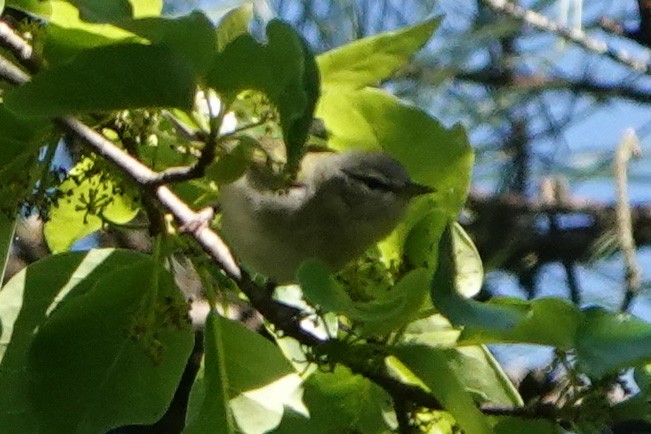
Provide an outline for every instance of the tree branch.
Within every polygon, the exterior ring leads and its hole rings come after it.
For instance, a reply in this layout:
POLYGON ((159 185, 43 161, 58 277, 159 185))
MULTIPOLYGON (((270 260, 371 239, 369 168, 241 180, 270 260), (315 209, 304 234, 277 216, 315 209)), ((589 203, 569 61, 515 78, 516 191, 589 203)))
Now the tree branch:
POLYGON ((481 0, 488 6, 495 11, 524 22, 533 28, 556 35, 564 39, 572 42, 595 54, 609 58, 638 72, 645 74, 650 74, 651 70, 650 65, 646 62, 635 58, 626 52, 614 49, 610 47, 604 42, 587 36, 584 31, 562 26, 550 20, 546 17, 534 11, 527 9, 505 0, 481 0))
MULTIPOLYGON (((483 195, 475 192, 470 194, 466 206, 474 217, 463 224, 474 240, 483 259, 490 267, 503 269, 520 274, 522 262, 533 258, 538 266, 551 262, 576 261, 589 261, 594 255, 595 245, 615 229, 617 211, 616 205, 576 199, 570 199, 560 203, 551 204, 517 195, 507 195, 499 197, 483 195), (538 224, 540 216, 544 216, 552 212, 559 216, 572 216, 573 223, 558 227, 555 231, 547 231, 538 224)), ((633 238, 636 246, 651 245, 651 205, 640 204, 630 207, 633 238)))
POLYGON ((617 148, 614 164, 614 171, 616 182, 617 199, 616 218, 619 245, 624 258, 625 270, 625 295, 621 308, 622 312, 628 310, 630 304, 639 291, 641 283, 641 271, 636 259, 636 248, 633 233, 633 227, 628 192, 627 166, 630 159, 641 157, 641 147, 633 129, 629 129, 625 134, 617 148))

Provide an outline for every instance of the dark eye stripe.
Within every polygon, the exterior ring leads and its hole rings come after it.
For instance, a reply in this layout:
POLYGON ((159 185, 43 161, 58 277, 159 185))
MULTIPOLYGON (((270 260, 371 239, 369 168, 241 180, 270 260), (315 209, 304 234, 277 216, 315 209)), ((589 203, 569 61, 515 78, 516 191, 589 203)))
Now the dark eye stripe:
POLYGON ((384 179, 375 176, 369 175, 364 175, 357 173, 346 172, 348 176, 360 182, 365 184, 369 189, 376 190, 387 191, 391 191, 395 190, 395 186, 391 183, 384 179))

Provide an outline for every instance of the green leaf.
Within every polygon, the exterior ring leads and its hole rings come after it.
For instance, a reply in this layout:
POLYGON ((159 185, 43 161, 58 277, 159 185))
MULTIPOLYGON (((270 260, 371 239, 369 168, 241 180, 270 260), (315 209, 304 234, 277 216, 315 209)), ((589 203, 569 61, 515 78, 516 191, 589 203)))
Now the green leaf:
MULTIPOLYGON (((405 256, 411 265, 425 267, 432 270, 436 269, 438 258, 438 244, 447 223, 446 216, 439 210, 434 210, 413 226, 406 239, 404 248, 405 256)), ((461 225, 453 222, 452 227, 454 242, 454 258, 457 265, 456 271, 455 284, 456 291, 464 297, 469 299, 480 292, 483 281, 483 266, 478 252, 474 244, 461 225)))
POLYGON ((174 51, 166 47, 135 44, 122 44, 101 47, 83 52, 68 63, 55 66, 38 74, 29 83, 6 92, 5 103, 9 109, 23 116, 35 116, 52 117, 61 115, 144 107, 165 107, 172 106, 190 109, 194 100, 195 78, 188 63, 183 61, 174 51))
POLYGON ((191 65, 198 76, 204 76, 208 68, 211 60, 215 54, 217 41, 214 27, 210 21, 203 13, 195 11, 189 15, 173 19, 157 17, 145 18, 122 23, 121 27, 126 29, 154 44, 168 47, 173 50, 178 56, 191 65))
POLYGON ((380 90, 367 89, 352 91, 326 93, 319 101, 316 116, 323 119, 330 134, 328 145, 336 150, 358 149, 383 151, 394 157, 404 165, 410 175, 418 182, 436 188, 436 205, 454 220, 465 202, 470 183, 473 153, 464 130, 460 125, 447 130, 437 121, 418 108, 400 103, 396 98, 380 90))
POLYGON ((187 304, 176 287, 172 275, 148 258, 140 263, 118 269, 99 278, 90 290, 60 305, 39 328, 30 349, 27 363, 30 397, 41 433, 103 433, 115 427, 131 424, 148 424, 156 422, 165 412, 173 396, 193 345, 193 333, 187 315, 187 304))
POLYGON ((456 260, 453 254, 455 240, 451 226, 444 233, 439 246, 439 263, 432 285, 432 300, 435 306, 450 320, 453 325, 463 327, 463 331, 460 339, 467 343, 493 343, 497 342, 530 343, 555 346, 562 349, 568 349, 574 347, 576 331, 582 316, 575 306, 566 300, 551 298, 543 298, 530 302, 512 298, 495 298, 485 303, 468 300, 459 295, 456 260))
POLYGON ((644 420, 647 422, 651 422, 651 403, 650 403, 647 395, 643 393, 638 393, 629 398, 617 403, 611 409, 613 421, 621 421, 644 420))
POLYGON ((267 44, 259 44, 249 33, 242 34, 226 46, 214 59, 207 83, 227 100, 234 98, 240 92, 249 89, 263 92, 276 107, 280 116, 280 123, 284 138, 288 164, 291 169, 296 169, 303 153, 302 147, 307 137, 312 121, 314 108, 319 95, 319 81, 316 63, 305 42, 289 25, 277 20, 272 20, 267 27, 267 44))
POLYGON ((71 253, 47 257, 30 265, 11 279, 0 292, 0 319, 3 326, 0 339, 0 425, 8 432, 23 433, 38 432, 35 424, 36 416, 28 400, 28 374, 25 368, 29 349, 34 339, 34 331, 40 327, 61 300, 65 301, 88 291, 102 278, 117 270, 147 261, 147 256, 135 252, 110 249, 98 249, 83 253, 71 253))
POLYGON ((336 92, 346 92, 342 88, 358 89, 368 86, 378 85, 380 81, 393 75, 400 67, 404 66, 413 55, 424 46, 437 28, 441 20, 437 18, 432 18, 419 24, 395 31, 387 32, 361 39, 318 56, 317 61, 321 73, 324 90, 336 92))
POLYGON ((305 300, 313 306, 318 306, 327 311, 339 313, 349 316, 356 316, 354 302, 343 286, 337 282, 327 265, 316 259, 308 259, 302 263, 297 272, 297 280, 301 286, 305 300))
POLYGON ((332 373, 319 371, 310 376, 305 382, 303 399, 309 412, 309 416, 295 412, 287 415, 275 432, 280 434, 303 433, 319 434, 340 433, 377 433, 390 432, 383 415, 389 405, 389 397, 381 388, 363 377, 353 374, 345 367, 337 365, 332 373))
POLYGON ((248 31, 249 25, 253 17, 253 5, 248 3, 233 9, 224 15, 220 21, 217 28, 217 45, 218 51, 223 51, 226 46, 238 37, 247 33, 248 31))
POLYGON ((431 273, 423 268, 418 268, 409 272, 404 276, 388 291, 371 302, 358 304, 358 308, 373 316, 362 324, 362 330, 366 333, 370 334, 383 335, 399 329, 414 319, 424 304, 426 300, 431 273))
POLYGON ((96 163, 93 158, 85 158, 69 171, 69 176, 59 187, 62 196, 54 207, 50 209, 48 221, 44 224, 44 235, 50 249, 54 253, 62 252, 70 249, 74 242, 102 228, 106 221, 116 224, 126 224, 134 218, 139 210, 132 197, 125 193, 115 192, 121 184, 103 172, 93 173, 96 163))
POLYGON ((420 202, 416 206, 423 209, 425 206, 431 210, 426 215, 419 219, 417 217, 420 212, 412 209, 407 217, 408 218, 417 222, 405 225, 409 230, 402 228, 398 229, 406 232, 406 238, 403 234, 404 242, 404 247, 397 246, 396 251, 388 253, 398 259, 402 254, 411 267, 423 267, 429 269, 435 270, 438 260, 438 244, 444 230, 448 223, 448 218, 442 210, 434 209, 432 211, 433 204, 429 202, 424 203, 420 202))
POLYGON ((79 10, 81 19, 88 22, 101 23, 105 23, 114 22, 127 19, 132 17, 133 12, 131 4, 128 0, 114 0, 110 1, 100 0, 66 0, 79 10))
POLYGON ((160 16, 162 12, 163 8, 163 0, 129 0, 132 6, 133 18, 140 18, 152 16, 160 16))
POLYGON ((392 348, 391 352, 421 380, 425 383, 432 393, 447 411, 451 413, 465 432, 479 434, 484 433, 488 434, 492 432, 487 420, 478 409, 454 371, 450 368, 447 354, 450 350, 438 349, 417 345, 402 345, 392 348))
POLYGON ((38 16, 43 17, 47 17, 51 12, 51 7, 50 2, 46 1, 38 0, 8 0, 3 3, 8 7, 16 9, 38 16))
POLYGON ((223 344, 223 331, 218 316, 212 312, 207 315, 204 333, 204 354, 203 365, 198 374, 201 378, 200 382, 195 382, 188 407, 187 424, 183 434, 205 433, 214 431, 226 434, 231 434, 235 432, 231 413, 229 408, 228 389, 228 378, 225 363, 225 357, 226 349, 223 344))
POLYGON ((651 324, 641 320, 629 314, 614 313, 608 312, 600 308, 592 308, 585 311, 577 332, 576 347, 579 367, 590 376, 598 378, 623 368, 637 365, 651 361, 651 324))
POLYGON ((4 105, 0 105, 0 213, 10 215, 16 215, 22 202, 34 188, 35 169, 37 165, 38 150, 51 128, 50 122, 19 119, 6 109, 4 105))
POLYGON ((470 346, 457 346, 457 342, 460 332, 452 327, 450 323, 440 315, 435 315, 413 322, 407 326, 402 336, 401 343, 423 345, 438 348, 446 348, 450 350, 444 353, 449 367, 453 370, 466 389, 473 392, 480 401, 502 406, 522 406, 522 400, 513 384, 486 347, 482 345, 470 346))
MULTIPOLYGON (((244 432, 267 432, 278 425, 282 417, 285 405, 290 405, 295 399, 294 394, 301 381, 291 365, 276 346, 266 339, 237 322, 220 317, 218 320, 223 350, 222 355, 227 376, 223 381, 228 383, 231 410, 239 428, 244 432)), ((203 399, 216 391, 209 391, 208 388, 214 386, 215 372, 209 378, 207 371, 197 377, 191 393, 188 417, 190 421, 199 415, 203 399)), ((204 369, 210 368, 207 360, 204 365, 204 369)))
POLYGON ((371 301, 355 301, 335 279, 326 265, 315 259, 311 259, 304 262, 299 269, 297 277, 302 289, 306 301, 315 306, 319 306, 327 311, 343 314, 351 320, 361 325, 361 330, 368 334, 377 335, 385 334, 397 329, 411 321, 425 302, 430 274, 426 269, 415 269, 408 273, 389 291, 371 301))
POLYGON ((71 4, 65 1, 56 0, 51 2, 51 13, 46 17, 48 24, 44 42, 43 53, 45 59, 50 66, 64 63, 84 50, 101 46, 129 42, 140 42, 134 34, 114 25, 89 23, 81 20, 79 14, 79 10, 71 4))
POLYGON ((457 293, 456 264, 451 252, 453 240, 449 229, 444 232, 440 245, 438 268, 433 282, 432 299, 436 307, 457 327, 464 327, 459 340, 464 343, 527 343, 553 346, 565 350, 576 348, 579 367, 590 376, 599 378, 623 368, 651 361, 651 325, 628 314, 616 314, 595 308, 581 312, 567 300, 555 298, 542 298, 529 302, 518 299, 497 297, 485 303, 465 299, 457 293))

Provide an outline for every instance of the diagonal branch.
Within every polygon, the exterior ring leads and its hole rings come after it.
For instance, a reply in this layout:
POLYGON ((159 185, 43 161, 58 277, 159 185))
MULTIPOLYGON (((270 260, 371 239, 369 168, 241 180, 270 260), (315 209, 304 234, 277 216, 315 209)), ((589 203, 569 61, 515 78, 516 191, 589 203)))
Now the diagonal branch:
POLYGON ((645 74, 651 74, 651 66, 645 61, 639 60, 624 51, 614 49, 610 47, 603 41, 592 38, 586 35, 583 30, 570 28, 562 26, 552 21, 546 17, 536 12, 517 5, 507 0, 483 0, 489 7, 495 11, 524 22, 533 28, 556 35, 564 39, 572 42, 595 54, 607 57, 638 72, 645 74))

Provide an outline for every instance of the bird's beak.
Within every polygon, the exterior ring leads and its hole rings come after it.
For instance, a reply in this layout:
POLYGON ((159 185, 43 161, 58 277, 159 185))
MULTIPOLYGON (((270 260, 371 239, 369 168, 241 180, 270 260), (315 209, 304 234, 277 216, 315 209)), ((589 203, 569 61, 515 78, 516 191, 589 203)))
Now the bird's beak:
POLYGON ((411 197, 415 197, 426 194, 432 193, 436 191, 436 189, 422 184, 414 183, 416 182, 412 182, 407 184, 404 189, 404 193, 411 198, 411 197))

